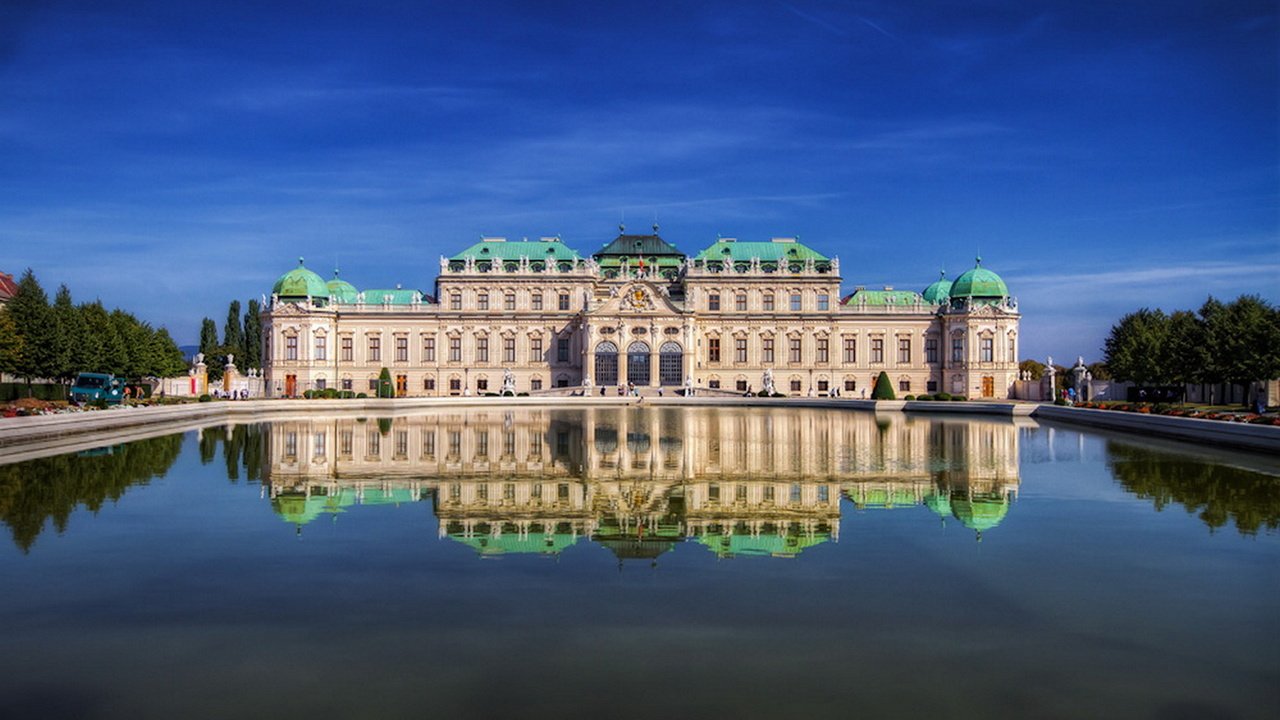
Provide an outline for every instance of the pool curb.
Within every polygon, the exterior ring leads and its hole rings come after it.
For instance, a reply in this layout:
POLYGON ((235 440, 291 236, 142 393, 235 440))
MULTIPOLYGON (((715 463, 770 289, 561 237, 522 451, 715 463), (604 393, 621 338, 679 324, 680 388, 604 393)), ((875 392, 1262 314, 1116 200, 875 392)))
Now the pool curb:
POLYGON ((61 440, 98 432, 170 426, 177 432, 220 422, 253 422, 286 415, 326 413, 398 415, 420 410, 457 408, 574 407, 608 406, 775 407, 837 408, 885 413, 896 412, 936 415, 975 415, 1031 418, 1255 450, 1280 452, 1280 427, 1030 403, 971 401, 951 402, 929 401, 882 401, 836 398, 684 397, 464 397, 325 400, 259 400, 194 403, 157 407, 117 408, 101 411, 9 418, 0 420, 0 455, 12 448, 61 440))

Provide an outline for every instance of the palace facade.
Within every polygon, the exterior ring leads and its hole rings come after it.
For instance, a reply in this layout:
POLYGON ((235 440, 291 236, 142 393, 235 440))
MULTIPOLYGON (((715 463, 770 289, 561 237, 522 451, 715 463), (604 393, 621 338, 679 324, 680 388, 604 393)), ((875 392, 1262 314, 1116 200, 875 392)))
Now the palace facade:
POLYGON ((582 256, 555 237, 515 241, 488 237, 449 258, 442 257, 433 293, 401 287, 359 290, 337 276, 327 282, 302 264, 278 278, 263 311, 266 393, 293 397, 311 389, 374 391, 382 368, 388 368, 399 397, 495 393, 607 392, 622 386, 741 393, 772 389, 778 394, 868 396, 880 372, 886 372, 899 395, 943 392, 984 398, 1006 398, 1017 376, 1019 311, 1002 278, 978 264, 951 282, 943 276, 921 291, 859 286, 842 296, 841 263, 789 237, 760 242, 723 238, 690 257, 659 236, 620 234, 591 256, 582 256))

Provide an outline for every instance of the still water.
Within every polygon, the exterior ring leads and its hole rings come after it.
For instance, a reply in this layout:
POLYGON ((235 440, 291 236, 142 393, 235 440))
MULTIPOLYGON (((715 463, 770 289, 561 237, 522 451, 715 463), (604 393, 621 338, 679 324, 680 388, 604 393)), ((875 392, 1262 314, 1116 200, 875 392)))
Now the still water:
POLYGON ((1033 423, 807 410, 589 408, 418 414, 391 418, 317 417, 194 431, 0 465, 0 519, 10 539, 0 550, 0 717, 150 718, 419 717, 791 718, 796 717, 1275 718, 1280 710, 1280 462, 1268 458, 1033 423))

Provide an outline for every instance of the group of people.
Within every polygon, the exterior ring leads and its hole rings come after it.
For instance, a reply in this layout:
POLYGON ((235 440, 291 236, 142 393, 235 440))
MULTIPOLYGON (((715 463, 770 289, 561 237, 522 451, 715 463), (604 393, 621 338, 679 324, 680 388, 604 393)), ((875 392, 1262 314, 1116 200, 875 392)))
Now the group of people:
POLYGON ((246 400, 250 397, 247 389, 242 389, 238 391, 234 390, 228 391, 216 388, 211 390, 209 394, 213 397, 220 399, 235 400, 246 400))

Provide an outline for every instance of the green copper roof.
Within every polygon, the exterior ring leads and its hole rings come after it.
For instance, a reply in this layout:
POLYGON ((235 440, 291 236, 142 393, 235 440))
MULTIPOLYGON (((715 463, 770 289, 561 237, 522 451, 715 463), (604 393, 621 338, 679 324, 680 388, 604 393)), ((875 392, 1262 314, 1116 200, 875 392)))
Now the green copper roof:
POLYGON ((660 261, 665 258, 671 258, 677 261, 684 258, 685 254, 656 234, 648 235, 633 235, 621 234, 592 255, 599 261, 609 257, 637 257, 656 258, 660 261))
POLYGON ((913 291, 883 290, 874 290, 858 289, 844 300, 844 305, 885 306, 910 306, 925 300, 919 293, 913 291))
POLYGON ((577 252, 565 245, 557 239, 550 239, 510 241, 498 238, 486 238, 450 258, 455 261, 465 261, 469 256, 479 261, 489 260, 494 261, 517 261, 526 256, 531 261, 544 261, 548 259, 571 261, 579 256, 577 252))
POLYGON ((1008 500, 1002 496, 975 496, 971 498, 966 498, 962 496, 952 499, 951 503, 953 515, 963 524, 969 528, 980 532, 997 526, 1007 514, 1009 507, 1008 500))
POLYGON ((540 533, 529 533, 522 538, 518 533, 504 533, 495 537, 490 534, 466 536, 461 533, 449 533, 448 537, 470 547, 480 554, 486 556, 509 554, 558 554, 574 544, 582 537, 567 533, 544 534, 540 533))
POLYGON ((828 533, 820 533, 808 534, 790 532, 782 535, 769 533, 761 535, 709 533, 699 536, 697 541, 715 553, 719 557, 752 556, 792 557, 806 549, 823 543, 831 539, 828 533))
POLYGON ((296 494, 283 494, 272 499, 272 507, 281 518, 290 524, 305 525, 323 514, 336 515, 357 504, 366 505, 400 504, 413 502, 416 498, 410 489, 393 489, 389 491, 378 489, 365 490, 359 499, 355 488, 343 488, 333 495, 317 494, 308 495, 296 494))
POLYGON ((943 518, 953 515, 949 494, 942 492, 929 494, 924 500, 924 504, 934 513, 943 518))
POLYGON ((962 298, 966 297, 992 299, 990 298, 1008 298, 1009 292, 1006 285, 999 275, 981 266, 981 258, 978 257, 974 268, 967 271, 958 277, 951 286, 950 293, 950 298, 962 298))
POLYGON ((923 291, 922 296, 924 300, 933 304, 945 304, 950 296, 953 283, 946 279, 945 271, 942 271, 939 278, 931 284, 923 291))
POLYGON ((917 497, 913 489, 900 487, 891 489, 881 486, 864 489, 860 487, 849 493, 849 498, 858 509, 892 509, 896 507, 910 507, 918 504, 917 497))
POLYGON ((299 258, 299 263, 297 267, 281 276, 273 285, 272 294, 284 299, 312 297, 321 298, 327 298, 330 293, 325 281, 317 274, 305 268, 303 258, 299 258))
POLYGON ((363 292, 364 303, 372 305, 380 305, 386 303, 393 305, 411 305, 416 298, 421 302, 424 296, 422 292, 411 289, 393 288, 391 289, 368 289, 363 292))
POLYGON ((732 239, 721 239, 698 254, 695 258, 708 261, 748 262, 756 257, 762 262, 777 262, 783 260, 790 262, 803 262, 808 259, 819 261, 829 261, 827 257, 803 244, 793 240, 774 240, 769 242, 739 241, 732 239))
POLYGON ((335 269, 334 276, 327 284, 329 295, 335 298, 338 302, 347 303, 355 303, 359 291, 351 284, 338 278, 338 269, 335 269))

